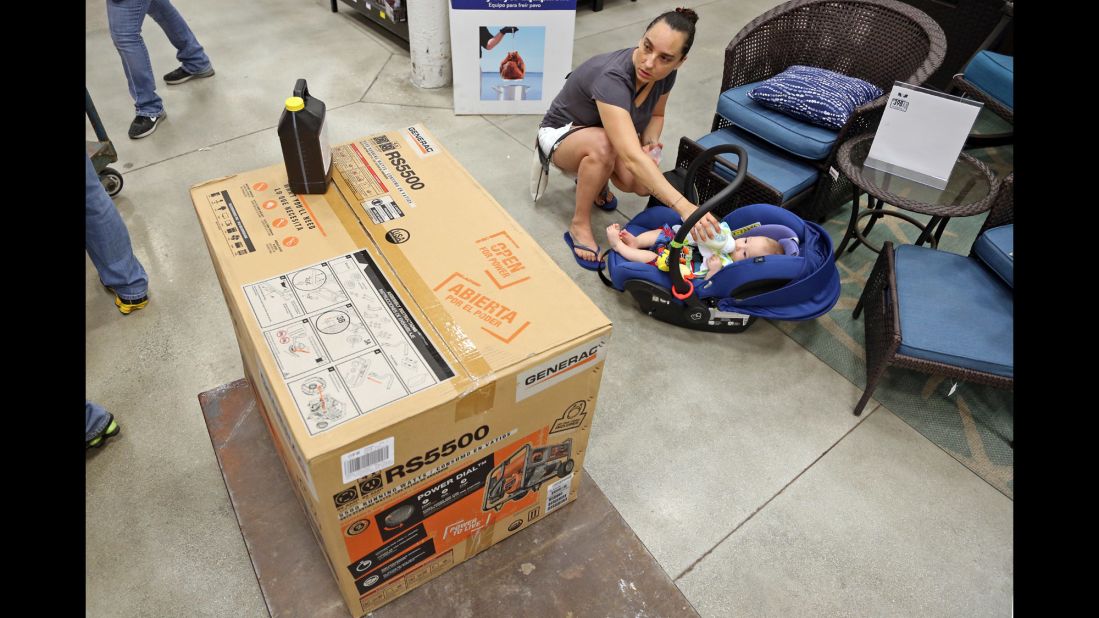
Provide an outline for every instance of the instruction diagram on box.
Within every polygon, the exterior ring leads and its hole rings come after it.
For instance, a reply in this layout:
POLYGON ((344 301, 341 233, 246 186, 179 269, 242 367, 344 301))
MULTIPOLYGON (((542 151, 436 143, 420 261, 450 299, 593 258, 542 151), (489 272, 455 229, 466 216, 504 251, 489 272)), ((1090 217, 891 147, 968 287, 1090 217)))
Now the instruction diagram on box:
POLYGON ((453 377, 454 373, 368 254, 364 251, 341 256, 265 280, 242 286, 268 346, 277 363, 288 388, 311 435, 315 435, 385 405, 453 377))
POLYGON ((213 213, 219 229, 233 254, 237 256, 248 254, 257 251, 251 237, 242 222, 236 205, 233 201, 229 192, 225 190, 212 192, 205 197, 213 213))

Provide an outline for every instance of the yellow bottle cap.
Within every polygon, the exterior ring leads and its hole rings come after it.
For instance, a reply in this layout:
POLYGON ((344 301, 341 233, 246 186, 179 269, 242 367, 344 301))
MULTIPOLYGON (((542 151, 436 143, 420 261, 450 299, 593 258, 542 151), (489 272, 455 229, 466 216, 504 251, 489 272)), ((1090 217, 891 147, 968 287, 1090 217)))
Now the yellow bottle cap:
POLYGON ((293 96, 286 99, 285 104, 286 109, 293 112, 302 110, 304 107, 304 100, 300 97, 293 96))

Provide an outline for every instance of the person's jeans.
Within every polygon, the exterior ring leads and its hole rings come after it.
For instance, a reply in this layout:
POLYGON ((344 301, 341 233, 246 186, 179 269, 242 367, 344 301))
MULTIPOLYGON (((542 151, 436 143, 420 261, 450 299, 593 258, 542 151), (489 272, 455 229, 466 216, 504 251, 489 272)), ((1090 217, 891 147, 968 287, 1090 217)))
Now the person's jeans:
POLYGON ((148 281, 146 271, 133 253, 128 231, 114 204, 102 185, 91 161, 86 154, 86 250, 97 270, 102 283, 109 287, 125 301, 137 300, 145 296, 148 289, 148 281))
POLYGON ((188 73, 203 73, 211 68, 211 62, 186 22, 169 0, 106 0, 110 34, 121 59, 131 95, 135 102, 136 115, 156 118, 164 113, 163 101, 156 93, 155 78, 149 54, 140 32, 146 13, 160 26, 177 51, 176 57, 188 73))
POLYGON ((86 441, 91 440, 96 437, 99 433, 105 430, 109 420, 108 412, 102 407, 92 402, 86 400, 86 441))

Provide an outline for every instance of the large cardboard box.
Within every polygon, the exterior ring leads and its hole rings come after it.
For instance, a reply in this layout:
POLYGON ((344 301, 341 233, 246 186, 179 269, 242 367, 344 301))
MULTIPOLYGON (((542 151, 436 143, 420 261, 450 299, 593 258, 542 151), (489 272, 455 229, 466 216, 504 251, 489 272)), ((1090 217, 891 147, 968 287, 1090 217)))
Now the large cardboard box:
POLYGON ((294 195, 288 188, 282 163, 193 186, 191 196, 231 314, 247 375, 257 390, 269 429, 353 616, 364 614, 529 526, 576 498, 611 328, 608 319, 422 125, 365 137, 333 148, 333 183, 324 195, 294 195))

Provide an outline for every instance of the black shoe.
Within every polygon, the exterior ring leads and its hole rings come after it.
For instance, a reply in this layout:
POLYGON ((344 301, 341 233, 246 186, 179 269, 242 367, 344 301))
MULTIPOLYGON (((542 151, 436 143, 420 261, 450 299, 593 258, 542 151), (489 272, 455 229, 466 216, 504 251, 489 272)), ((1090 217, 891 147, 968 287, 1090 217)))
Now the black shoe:
POLYGON ((175 70, 163 76, 164 81, 170 85, 180 84, 195 78, 204 78, 212 76, 216 73, 212 66, 206 71, 199 73, 190 73, 181 66, 175 70))
POLYGON ((161 120, 167 115, 163 113, 159 117, 136 116, 129 129, 128 134, 131 139, 137 139, 145 137, 153 133, 161 120))

